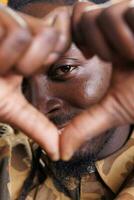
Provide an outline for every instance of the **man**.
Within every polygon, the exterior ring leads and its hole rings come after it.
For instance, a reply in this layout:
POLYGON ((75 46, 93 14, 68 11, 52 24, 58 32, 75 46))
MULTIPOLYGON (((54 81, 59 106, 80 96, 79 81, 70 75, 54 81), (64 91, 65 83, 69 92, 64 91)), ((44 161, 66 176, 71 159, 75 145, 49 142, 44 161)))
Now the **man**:
MULTIPOLYGON (((33 160, 36 170, 33 169, 29 178, 34 178, 33 184, 29 181, 32 181, 28 178, 24 185, 24 189, 21 194, 21 198, 25 199, 25 195, 29 193, 27 199, 71 199, 114 199, 117 194, 129 176, 133 171, 133 135, 131 131, 131 127, 129 125, 106 132, 102 138, 102 136, 86 143, 73 157, 69 162, 60 161, 55 163, 48 159, 47 156, 42 153, 36 156, 39 160, 39 166, 38 165, 38 161, 33 160), (38 181, 36 179, 40 177, 42 176, 44 183, 37 188, 38 181), (39 167, 41 175, 37 174, 39 167), (115 179, 118 175, 118 180, 115 179), (35 165, 37 161, 37 167, 35 165), (29 188, 32 190, 29 192, 29 188)), ((75 45, 72 45, 68 52, 60 58, 60 60, 54 64, 48 67, 47 71, 35 76, 28 80, 28 85, 31 89, 31 93, 28 92, 28 98, 36 107, 52 121, 56 124, 58 128, 62 130, 68 124, 71 119, 82 111, 97 103, 105 94, 110 83, 112 69, 110 64, 104 62, 95 56, 89 59, 86 59, 75 45)), ((11 183, 7 185, 11 189, 12 199, 18 199, 18 194, 23 183, 28 174, 29 170, 28 165, 30 165, 31 153, 27 138, 20 134, 15 135, 12 129, 8 128, 9 135, 6 135, 0 140, 3 141, 1 150, 2 158, 4 158, 4 153, 7 155, 6 159, 1 162, 7 166, 10 162, 9 156, 11 146, 12 148, 12 153, 10 169, 10 177, 11 183), (7 147, 4 141, 8 141, 10 145, 7 147), (22 177, 18 181, 17 177, 22 177)), ((44 14, 49 11, 45 3, 37 3, 27 5, 22 8, 22 12, 36 13, 37 7, 44 14)), ((125 192, 118 197, 120 198, 129 199, 133 199, 133 189, 132 184, 127 186, 125 192)), ((3 169, 3 174, 7 177, 2 185, 5 190, 1 191, 2 198, 9 198, 7 187, 4 186, 9 182, 7 173, 4 166, 3 169)), ((37 148, 33 144, 33 148, 37 148)))
MULTIPOLYGON (((44 184, 34 188, 29 195, 29 198, 44 199, 55 199, 59 197, 66 199, 70 198, 75 199, 113 199, 116 193, 124 182, 128 175, 131 174, 133 165, 133 142, 132 135, 129 137, 131 133, 129 126, 111 130, 106 133, 104 137, 98 138, 90 141, 76 153, 72 160, 67 163, 60 161, 56 163, 51 162, 45 155, 45 162, 42 154, 40 158, 40 163, 44 166, 46 162, 46 168, 41 171, 48 175, 49 175, 44 184), (113 153, 120 149, 127 140, 128 136, 129 138, 128 143, 119 151, 114 154, 113 153), (97 162, 95 161, 105 157, 107 156, 107 159, 97 162), (119 174, 118 181, 114 179, 119 174), (129 166, 129 169, 126 170, 125 166, 129 166), (112 162, 112 166, 110 169, 109 167, 112 162), (111 153, 113 156, 108 157, 111 153), (101 165, 104 161, 105 165, 101 165), (113 170, 118 167, 118 170, 113 170), (102 171, 101 166, 104 168, 102 171), (111 174, 108 173, 112 170, 111 174)), ((48 70, 42 74, 34 77, 28 82, 32 89, 32 96, 31 100, 36 107, 50 118, 60 129, 67 125, 68 122, 76 115, 90 106, 98 102, 105 94, 109 85, 111 74, 111 66, 108 64, 95 57, 89 60, 84 57, 75 45, 72 45, 71 49, 55 64, 48 67, 48 70)), ((11 187, 13 198, 19 198, 16 195, 16 191, 18 192, 22 186, 17 179, 13 178, 15 173, 16 177, 21 177, 21 181, 23 182, 28 171, 26 166, 29 162, 27 158, 28 153, 30 158, 30 150, 28 147, 26 152, 24 146, 27 146, 27 140, 24 136, 18 137, 14 136, 13 131, 9 128, 11 134, 12 148, 13 146, 10 172, 11 178, 11 187), (16 157, 20 163, 16 165, 16 157)), ((27 6, 23 7, 23 12, 29 11, 34 14, 37 8, 43 9, 43 15, 46 8, 48 13, 47 5, 43 3, 35 3, 27 6)), ((124 192, 123 198, 133 198, 132 192, 134 188, 131 188, 131 192, 124 192)), ((2 156, 4 152, 8 152, 10 151, 4 148, 3 148, 2 156)), ((23 191, 21 197, 25 198, 23 191)), ((29 186, 26 181, 25 187, 29 186)), ((8 182, 7 178, 3 180, 8 182)))
MULTIPOLYGON (((42 20, 39 20, 22 14, 18 14, 9 8, 1 6, 0 9, 1 31, 0 62, 0 80, 1 84, 0 97, 0 120, 13 125, 24 131, 30 137, 39 143, 53 160, 57 160, 60 158, 67 161, 79 147, 90 138, 93 138, 113 127, 125 124, 133 123, 134 119, 133 112, 133 59, 134 55, 133 46, 133 1, 124 1, 112 0, 113 3, 104 4, 99 7, 88 2, 79 4, 74 7, 72 17, 70 14, 70 9, 66 8, 58 9, 42 20), (42 69, 47 70, 47 66, 55 62, 68 47, 70 43, 70 23, 71 19, 74 36, 74 40, 86 56, 91 56, 97 53, 102 58, 113 62, 114 69, 110 87, 105 97, 97 105, 93 106, 70 122, 59 137, 57 128, 41 113, 40 113, 27 102, 20 90, 23 76, 27 76, 36 73, 42 69), (112 29, 106 28, 105 23, 112 26, 112 29), (16 72, 21 74, 22 76, 16 75, 16 72), (80 39, 78 32, 82 36, 80 39), (47 128, 47 133, 43 130, 47 128), (85 47, 89 49, 85 51, 85 47), (38 125, 36 127, 35 120, 38 125), (52 134, 46 134, 49 132, 52 134)), ((43 17, 45 13, 41 12, 39 17, 43 17)))

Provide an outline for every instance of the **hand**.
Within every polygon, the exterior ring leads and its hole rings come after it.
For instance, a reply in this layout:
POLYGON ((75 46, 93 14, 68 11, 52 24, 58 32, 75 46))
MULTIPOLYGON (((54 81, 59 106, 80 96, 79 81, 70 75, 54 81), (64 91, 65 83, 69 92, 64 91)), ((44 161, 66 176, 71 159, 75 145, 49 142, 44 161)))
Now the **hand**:
POLYGON ((133 88, 134 82, 134 69, 130 67, 130 68, 122 66, 113 67, 113 71, 111 83, 106 95, 99 103, 95 105, 88 109, 80 115, 73 119, 67 127, 66 127, 61 135, 60 142, 60 147, 61 157, 63 160, 67 160, 85 143, 90 140, 104 133, 108 130, 112 128, 121 126, 127 124, 133 124, 134 122, 134 86, 133 88))
POLYGON ((111 62, 120 61, 121 63, 128 62, 134 62, 134 22, 133 24, 134 18, 134 8, 132 6, 133 1, 127 0, 115 0, 113 4, 107 3, 100 6, 92 3, 79 3, 74 7, 73 22, 73 28, 74 38, 79 47, 85 49, 86 55, 91 56, 97 54, 101 58, 107 61, 113 61, 111 62))
POLYGON ((69 16, 67 10, 63 8, 56 11, 49 15, 46 19, 40 20, 22 14, 18 14, 6 7, 0 7, 0 75, 0 121, 13 125, 20 129, 39 144, 41 145, 52 159, 57 160, 59 157, 59 136, 58 131, 54 125, 43 115, 39 112, 27 102, 22 93, 21 88, 22 81, 24 76, 31 75, 36 72, 42 70, 47 70, 47 65, 52 63, 61 56, 61 53, 64 52, 69 45, 70 37, 69 26, 70 28, 69 20, 69 16), (16 75, 19 73, 21 75, 16 75))
MULTIPOLYGON (((76 31, 78 45, 82 47, 86 46, 85 51, 89 48, 92 54, 98 54, 102 58, 106 60, 111 60, 114 62, 113 67, 113 72, 110 86, 104 98, 96 105, 84 112, 73 120, 66 128, 61 135, 60 144, 61 158, 64 160, 68 160, 78 148, 82 146, 86 142, 91 139, 103 133, 107 130, 121 125, 134 123, 134 86, 134 70, 133 66, 123 65, 119 62, 115 64, 114 57, 108 57, 117 52, 117 57, 120 58, 120 56, 125 60, 129 61, 133 61, 134 39, 133 30, 128 26, 126 21, 123 19, 123 15, 122 11, 126 8, 125 15, 129 21, 130 25, 132 22, 132 17, 134 12, 134 8, 128 8, 128 3, 123 1, 123 3, 112 6, 105 9, 103 14, 102 8, 89 12, 84 14, 83 21, 80 21, 80 28, 81 32, 76 31), (104 26, 102 30, 106 29, 107 37, 104 37, 104 33, 96 24, 96 18, 95 16, 97 13, 99 21, 104 26), (111 48, 105 40, 104 38, 108 38, 108 32, 109 34, 109 40, 114 48, 111 48), (83 40, 79 39, 79 33, 83 35, 83 40), (110 24, 111 29, 103 23, 110 24), (107 17, 106 22, 105 19, 106 15, 107 17), (128 10, 131 11, 129 14, 128 10)), ((77 25, 79 25, 79 18, 77 15, 77 25)), ((81 11, 84 7, 80 7, 81 11)), ((77 9, 77 13, 81 14, 77 9)), ((89 3, 84 3, 87 5, 89 3)))
POLYGON ((57 60, 61 55, 61 54, 65 52, 69 46, 71 41, 70 26, 70 15, 67 8, 63 7, 58 8, 42 20, 37 19, 21 13, 18 14, 7 7, 2 6, 0 9, 0 39, 1 43, 0 50, 0 74, 6 74, 8 71, 13 70, 25 76, 31 75, 42 70, 47 70, 47 66, 51 64, 57 60))

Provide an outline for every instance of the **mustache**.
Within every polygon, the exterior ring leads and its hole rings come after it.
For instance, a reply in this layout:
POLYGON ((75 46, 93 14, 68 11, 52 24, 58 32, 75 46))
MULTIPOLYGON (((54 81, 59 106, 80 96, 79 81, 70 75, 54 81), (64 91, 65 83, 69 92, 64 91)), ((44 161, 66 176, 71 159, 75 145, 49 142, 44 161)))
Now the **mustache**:
POLYGON ((67 123, 67 122, 72 120, 72 117, 73 119, 76 115, 76 113, 70 113, 64 114, 66 113, 62 113, 59 115, 57 115, 50 118, 50 122, 51 121, 56 125, 62 125, 67 123))

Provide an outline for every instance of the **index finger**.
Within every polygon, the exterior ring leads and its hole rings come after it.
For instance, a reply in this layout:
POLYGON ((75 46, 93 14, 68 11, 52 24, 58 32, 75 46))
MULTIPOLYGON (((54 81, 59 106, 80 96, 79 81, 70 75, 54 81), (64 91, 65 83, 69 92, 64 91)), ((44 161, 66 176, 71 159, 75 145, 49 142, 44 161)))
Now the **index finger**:
POLYGON ((61 159, 65 160, 69 160, 78 149, 86 142, 98 136, 99 135, 106 133, 104 132, 114 127, 113 126, 119 121, 115 118, 117 117, 112 113, 113 111, 110 112, 100 104, 99 106, 99 104, 87 110, 80 115, 73 119, 69 125, 65 129, 61 135, 60 146, 61 159))
POLYGON ((59 136, 58 131, 54 125, 41 113, 34 108, 31 104, 28 103, 21 93, 16 93, 15 91, 13 95, 13 92, 2 105, 4 104, 4 105, 1 109, 0 118, 1 122, 7 123, 12 125, 23 131, 27 136, 31 138, 41 146, 50 157, 53 160, 58 160, 59 158, 59 136))

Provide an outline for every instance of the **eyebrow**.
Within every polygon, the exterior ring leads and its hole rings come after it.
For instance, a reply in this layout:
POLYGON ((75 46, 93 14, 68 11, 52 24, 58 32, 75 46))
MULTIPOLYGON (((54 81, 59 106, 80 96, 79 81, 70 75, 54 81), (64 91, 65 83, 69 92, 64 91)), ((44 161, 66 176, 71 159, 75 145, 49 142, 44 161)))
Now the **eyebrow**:
POLYGON ((79 59, 75 58, 62 56, 61 59, 62 59, 68 60, 79 61, 79 59))

